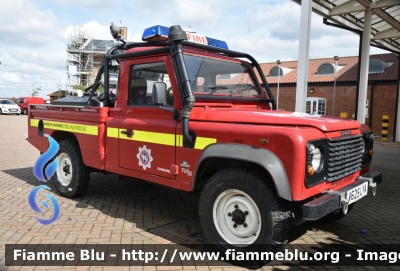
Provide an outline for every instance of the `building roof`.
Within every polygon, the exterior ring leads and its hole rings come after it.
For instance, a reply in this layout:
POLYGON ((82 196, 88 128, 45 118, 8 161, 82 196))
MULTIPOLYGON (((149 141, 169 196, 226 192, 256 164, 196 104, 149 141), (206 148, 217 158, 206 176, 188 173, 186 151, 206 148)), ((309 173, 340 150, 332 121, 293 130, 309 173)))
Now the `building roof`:
MULTIPOLYGON (((382 73, 370 73, 367 80, 386 81, 393 81, 398 80, 398 72, 399 60, 396 54, 389 53, 391 54, 385 54, 371 55, 369 59, 377 59, 389 64, 389 67, 382 73)), ((339 57, 338 63, 337 82, 357 82, 358 66, 358 56, 350 56, 348 57, 339 57)), ((332 58, 323 58, 319 59, 309 59, 309 65, 308 82, 313 83, 334 82, 334 75, 317 75, 317 70, 321 64, 328 63, 335 65, 335 60, 332 58)), ((281 67, 290 69, 292 70, 279 78, 280 83, 297 83, 297 73, 298 61, 285 61, 281 63, 281 67)), ((277 65, 275 61, 274 63, 264 63, 260 64, 264 74, 269 84, 277 84, 278 80, 278 77, 269 77, 270 70, 277 65)))

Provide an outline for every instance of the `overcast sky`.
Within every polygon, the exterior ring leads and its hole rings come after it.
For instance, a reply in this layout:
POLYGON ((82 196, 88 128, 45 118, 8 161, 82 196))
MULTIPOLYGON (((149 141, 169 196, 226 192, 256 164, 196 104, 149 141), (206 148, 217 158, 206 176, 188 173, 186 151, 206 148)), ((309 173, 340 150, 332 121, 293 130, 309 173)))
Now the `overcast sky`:
MULTIPOLYGON (((260 63, 276 61, 297 60, 300 17, 300 6, 289 0, 254 0, 238 1, 216 0, 135 0, 129 1, 91 0, 0 0, 0 97, 12 97, 25 96, 33 83, 43 86, 39 96, 46 97, 47 94, 57 90, 57 83, 65 85, 66 75, 66 46, 73 26, 79 26, 89 37, 97 39, 111 39, 109 28, 111 21, 118 25, 121 19, 124 26, 128 27, 128 41, 140 41, 144 28, 156 25, 168 26, 179 24, 185 29, 190 28, 199 34, 226 41, 230 49, 248 53, 256 58, 260 63)), ((359 38, 351 32, 324 25, 320 16, 313 14, 312 20, 310 58, 357 55, 359 38)), ((371 46, 371 54, 384 53, 386 52, 371 46)))

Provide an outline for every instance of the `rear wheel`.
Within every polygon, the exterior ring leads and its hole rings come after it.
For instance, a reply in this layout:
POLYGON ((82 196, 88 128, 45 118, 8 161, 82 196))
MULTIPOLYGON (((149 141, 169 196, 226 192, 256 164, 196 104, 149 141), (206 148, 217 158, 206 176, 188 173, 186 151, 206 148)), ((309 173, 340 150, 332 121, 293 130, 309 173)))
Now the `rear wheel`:
MULTIPOLYGON (((271 183, 260 175, 244 169, 229 168, 218 172, 209 179, 205 186, 200 199, 199 208, 199 212, 201 224, 203 230, 210 243, 215 244, 218 249, 224 252, 228 249, 235 249, 235 251, 249 252, 264 251, 279 251, 287 244, 288 238, 290 221, 289 208, 286 202, 278 197, 271 183)), ((258 266, 265 262, 247 262, 246 265, 254 265, 258 266)))
POLYGON ((71 198, 78 197, 82 195, 86 190, 88 186, 90 178, 90 172, 88 168, 84 165, 79 147, 76 141, 70 140, 63 140, 59 142, 58 163, 56 174, 54 174, 53 179, 55 185, 59 193, 64 196, 71 198))

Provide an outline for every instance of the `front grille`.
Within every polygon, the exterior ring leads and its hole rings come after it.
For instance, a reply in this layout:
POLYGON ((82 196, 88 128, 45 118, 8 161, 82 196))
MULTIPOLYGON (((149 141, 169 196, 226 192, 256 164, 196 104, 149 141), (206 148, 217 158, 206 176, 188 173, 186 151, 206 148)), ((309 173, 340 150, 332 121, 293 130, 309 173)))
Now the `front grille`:
POLYGON ((362 165, 362 161, 364 146, 364 142, 361 134, 355 136, 337 139, 329 139, 328 142, 329 150, 329 154, 327 180, 330 181, 335 181, 352 174, 360 170, 362 165))

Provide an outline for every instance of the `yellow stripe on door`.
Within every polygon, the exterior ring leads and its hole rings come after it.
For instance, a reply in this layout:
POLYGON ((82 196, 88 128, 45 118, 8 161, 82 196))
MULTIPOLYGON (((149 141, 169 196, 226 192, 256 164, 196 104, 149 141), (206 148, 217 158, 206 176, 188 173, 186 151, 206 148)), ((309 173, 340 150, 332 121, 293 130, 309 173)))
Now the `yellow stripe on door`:
MULTIPOLYGON (((43 120, 44 128, 46 128, 56 130, 67 131, 77 133, 92 135, 98 135, 98 127, 94 125, 88 125, 72 123, 62 122, 57 122, 53 121, 43 120)), ((31 119, 30 121, 30 125, 34 127, 38 127, 39 120, 37 119, 31 119)))
MULTIPOLYGON (((126 129, 120 129, 117 137, 116 132, 117 128, 107 128, 108 137, 119 138, 127 140, 131 140, 150 143, 165 145, 172 146, 183 147, 183 135, 178 135, 166 133, 161 133, 145 131, 135 130, 132 132, 134 133, 132 137, 128 137, 127 135, 121 133, 122 131, 126 131, 126 129)), ((217 142, 216 138, 197 137, 196 142, 194 148, 202 150, 209 145, 217 142)))
POLYGON ((175 146, 175 135, 173 134, 163 133, 145 131, 135 130, 134 129, 132 137, 128 137, 127 135, 121 133, 122 131, 126 131, 126 129, 119 129, 119 138, 129 140, 158 144, 164 145, 175 146))

